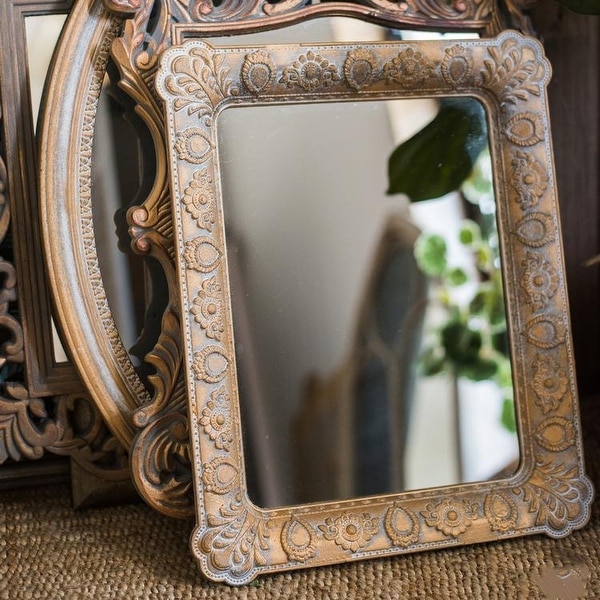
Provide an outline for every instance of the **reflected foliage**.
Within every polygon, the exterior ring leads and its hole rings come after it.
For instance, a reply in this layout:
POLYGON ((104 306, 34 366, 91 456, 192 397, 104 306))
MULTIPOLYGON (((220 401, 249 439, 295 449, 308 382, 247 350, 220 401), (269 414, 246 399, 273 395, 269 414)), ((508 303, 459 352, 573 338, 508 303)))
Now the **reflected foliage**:
POLYGON ((391 154, 388 165, 389 186, 388 194, 404 193, 414 202, 437 198, 458 189, 471 172, 477 159, 487 144, 487 130, 483 108, 479 103, 467 98, 442 99, 440 110, 434 119, 418 133, 402 144, 391 154))

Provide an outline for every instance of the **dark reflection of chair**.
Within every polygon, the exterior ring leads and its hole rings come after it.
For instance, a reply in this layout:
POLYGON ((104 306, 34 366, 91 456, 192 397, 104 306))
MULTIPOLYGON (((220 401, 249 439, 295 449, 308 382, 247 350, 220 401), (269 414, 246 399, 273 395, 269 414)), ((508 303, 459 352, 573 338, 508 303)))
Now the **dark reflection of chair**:
POLYGON ((303 501, 327 500, 404 490, 404 456, 407 440, 414 389, 416 360, 419 349, 427 295, 426 279, 417 266, 413 253, 414 242, 418 233, 417 229, 402 218, 394 216, 388 222, 377 251, 371 273, 365 288, 352 350, 348 359, 335 373, 323 380, 313 374, 307 384, 302 410, 296 424, 296 453, 300 495, 303 501))

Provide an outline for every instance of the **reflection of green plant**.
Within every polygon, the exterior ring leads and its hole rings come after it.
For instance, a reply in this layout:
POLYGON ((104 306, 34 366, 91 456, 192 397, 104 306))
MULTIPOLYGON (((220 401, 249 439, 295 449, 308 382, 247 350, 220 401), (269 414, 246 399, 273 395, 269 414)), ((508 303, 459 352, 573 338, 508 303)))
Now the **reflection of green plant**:
POLYGON ((459 233, 460 242, 472 252, 478 275, 469 274, 462 268, 448 264, 446 242, 441 235, 423 233, 417 240, 415 255, 421 270, 436 281, 437 300, 446 312, 446 319, 435 331, 428 345, 421 356, 421 368, 424 375, 431 376, 446 371, 456 376, 476 381, 493 380, 502 392, 504 399, 502 422, 510 431, 515 429, 510 361, 507 352, 507 329, 504 309, 502 280, 497 258, 489 239, 482 235, 482 230, 475 221, 465 220, 459 233), (456 289, 469 286, 468 301, 456 301, 456 289))
POLYGON ((508 354, 507 333, 492 184, 487 147, 487 131, 484 111, 477 101, 467 98, 442 100, 438 114, 431 123, 396 149, 389 158, 389 193, 406 193, 413 202, 436 198, 460 189, 463 197, 472 204, 478 221, 464 219, 458 234, 460 244, 469 250, 473 258, 473 268, 469 270, 449 263, 446 240, 440 234, 422 233, 415 246, 415 256, 421 270, 436 282, 436 295, 445 315, 444 321, 437 327, 421 357, 422 372, 428 376, 445 371, 474 381, 495 381, 504 396, 502 423, 513 432, 515 428, 511 368, 508 354))
POLYGON ((459 188, 462 183, 469 175, 480 153, 487 145, 487 132, 484 112, 480 103, 469 98, 450 98, 440 101, 440 111, 432 121, 393 152, 388 161, 388 194, 405 193, 414 202, 440 197, 459 188))

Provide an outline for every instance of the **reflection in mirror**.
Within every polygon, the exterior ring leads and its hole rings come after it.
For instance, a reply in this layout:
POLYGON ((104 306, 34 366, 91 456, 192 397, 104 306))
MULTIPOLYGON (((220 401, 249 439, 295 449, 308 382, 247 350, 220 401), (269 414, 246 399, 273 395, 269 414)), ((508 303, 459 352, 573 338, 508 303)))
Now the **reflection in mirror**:
POLYGON ((37 121, 44 84, 52 56, 60 35, 63 26, 66 20, 66 15, 56 14, 47 14, 49 15, 29 16, 25 18, 25 26, 27 42, 27 54, 33 122, 37 121))
POLYGON ((119 335, 139 375, 143 377, 147 372, 142 358, 157 340, 156 321, 160 322, 161 306, 155 306, 157 300, 164 304, 169 295, 159 269, 149 278, 148 269, 152 269, 152 258, 145 264, 143 259, 131 250, 131 241, 126 220, 126 210, 140 197, 144 197, 152 185, 155 160, 149 132, 133 109, 133 102, 110 82, 117 77, 111 62, 105 78, 97 110, 92 163, 92 207, 98 259, 108 303, 119 335), (148 317, 150 312, 155 313, 155 320, 148 317))
MULTIPOLYGON (((31 16, 25 17, 25 28, 27 44, 27 56, 32 117, 34 128, 36 127, 44 84, 54 49, 56 45, 67 15, 55 14, 47 15, 31 16)), ((54 320, 51 322, 54 357, 54 361, 59 364, 69 361, 59 337, 54 320)))
MULTIPOLYGON (((443 114, 446 101, 420 100, 229 108, 219 115, 217 125, 233 316, 249 495, 259 506, 270 507, 388 493, 505 477, 516 471, 519 453, 514 416, 487 136, 477 150, 477 163, 458 191, 418 203, 404 194, 388 194, 388 160, 397 146, 443 114)), ((199 195, 201 180, 185 189, 186 210, 211 221, 210 198, 199 195)), ((433 173, 418 170, 426 164, 414 156, 410 168, 415 181, 425 182, 433 173)), ((201 323, 208 306, 200 293, 194 302, 195 319, 201 323)), ((484 115, 481 106, 472 99, 462 101, 469 114, 484 115)), ((436 147, 454 143, 450 134, 429 141, 436 147)), ((452 165, 440 164, 440 177, 452 165)))

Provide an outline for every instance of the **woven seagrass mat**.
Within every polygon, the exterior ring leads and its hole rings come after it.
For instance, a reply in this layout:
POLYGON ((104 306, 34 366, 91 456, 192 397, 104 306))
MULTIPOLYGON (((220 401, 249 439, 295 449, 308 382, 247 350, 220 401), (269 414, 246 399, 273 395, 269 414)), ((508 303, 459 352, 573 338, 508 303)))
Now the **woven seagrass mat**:
MULTIPOLYGON (((163 517, 142 504, 74 512, 71 508, 69 491, 65 485, 0 492, 0 599, 136 599, 140 598, 273 600, 286 598, 342 600, 355 599, 430 599, 565 600, 600 599, 600 522, 598 502, 595 502, 591 521, 585 528, 559 540, 534 536, 494 543, 369 561, 263 577, 239 589, 202 580, 188 548, 191 524, 163 517), (538 587, 539 575, 549 576, 563 565, 578 565, 587 578, 580 589, 574 587, 549 595, 538 587)), ((587 470, 596 487, 600 489, 600 404, 590 402, 583 417, 587 470)))

